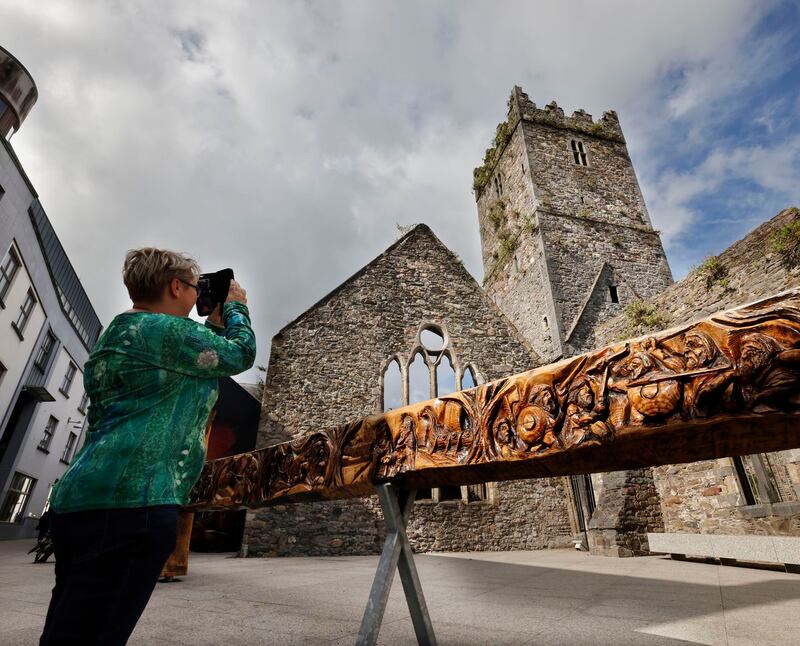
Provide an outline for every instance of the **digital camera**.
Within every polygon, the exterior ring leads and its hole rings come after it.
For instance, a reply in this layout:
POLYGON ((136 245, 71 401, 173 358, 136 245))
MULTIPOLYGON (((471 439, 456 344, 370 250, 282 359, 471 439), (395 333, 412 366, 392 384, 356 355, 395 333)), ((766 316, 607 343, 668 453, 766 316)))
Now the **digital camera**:
POLYGON ((216 272, 201 274, 198 279, 197 284, 197 298, 196 307, 197 311, 200 316, 209 316, 220 303, 224 303, 228 295, 230 284, 234 277, 233 269, 227 268, 216 272))

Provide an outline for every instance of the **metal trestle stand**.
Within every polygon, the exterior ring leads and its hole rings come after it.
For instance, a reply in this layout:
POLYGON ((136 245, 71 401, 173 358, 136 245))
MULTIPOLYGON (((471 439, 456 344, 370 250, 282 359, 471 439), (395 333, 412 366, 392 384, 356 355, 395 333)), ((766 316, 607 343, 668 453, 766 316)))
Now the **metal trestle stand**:
POLYGON ((396 569, 398 568, 418 643, 424 646, 435 646, 436 641, 419 579, 414 562, 412 549, 407 537, 406 528, 414 503, 416 491, 401 491, 394 484, 387 483, 376 486, 387 530, 385 542, 361 625, 356 644, 360 646, 371 646, 376 643, 396 569))

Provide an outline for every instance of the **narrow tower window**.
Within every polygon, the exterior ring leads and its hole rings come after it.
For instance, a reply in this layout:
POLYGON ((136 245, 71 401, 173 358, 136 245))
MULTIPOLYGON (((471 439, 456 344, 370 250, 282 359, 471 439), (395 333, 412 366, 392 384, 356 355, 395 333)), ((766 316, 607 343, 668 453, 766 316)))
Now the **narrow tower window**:
POLYGON ((587 159, 587 154, 584 145, 582 141, 573 139, 571 142, 571 147, 575 164, 584 166, 588 166, 587 159))
POLYGON ((611 301, 613 303, 619 303, 618 289, 617 286, 613 285, 609 285, 609 289, 611 301))
POLYGON ((503 194, 503 188, 501 175, 498 173, 494 178, 494 186, 497 197, 501 197, 503 194))

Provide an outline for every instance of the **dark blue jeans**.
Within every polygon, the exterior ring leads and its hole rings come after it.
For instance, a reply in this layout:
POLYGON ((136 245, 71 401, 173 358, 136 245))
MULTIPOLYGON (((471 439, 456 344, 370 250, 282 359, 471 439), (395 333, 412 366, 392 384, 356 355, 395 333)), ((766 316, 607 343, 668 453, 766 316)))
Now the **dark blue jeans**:
POLYGON ((158 506, 132 509, 95 510, 53 515, 51 528, 56 555, 55 572, 56 580, 40 645, 70 644, 114 646, 126 643, 149 600, 163 565, 175 547, 176 539, 178 506, 158 506))

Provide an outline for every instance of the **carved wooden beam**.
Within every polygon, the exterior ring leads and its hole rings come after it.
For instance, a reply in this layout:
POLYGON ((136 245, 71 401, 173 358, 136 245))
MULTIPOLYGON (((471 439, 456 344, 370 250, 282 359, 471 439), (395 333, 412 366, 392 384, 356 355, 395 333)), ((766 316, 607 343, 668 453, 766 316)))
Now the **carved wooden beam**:
POLYGON ((800 447, 800 290, 794 290, 666 332, 619 343, 531 371, 331 429, 314 432, 296 440, 207 463, 192 493, 192 509, 254 507, 287 502, 369 496, 376 482, 392 481, 405 489, 606 471, 800 447))

